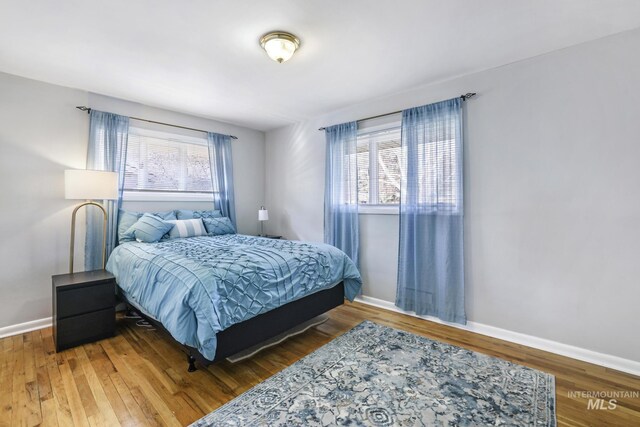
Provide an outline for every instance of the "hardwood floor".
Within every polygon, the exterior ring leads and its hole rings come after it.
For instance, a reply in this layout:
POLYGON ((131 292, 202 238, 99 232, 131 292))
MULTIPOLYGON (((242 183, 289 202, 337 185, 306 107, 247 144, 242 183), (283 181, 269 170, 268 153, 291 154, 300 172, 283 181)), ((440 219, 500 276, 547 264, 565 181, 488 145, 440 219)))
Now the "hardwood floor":
POLYGON ((640 391, 640 378, 601 367, 560 356, 357 303, 348 304, 331 311, 330 321, 235 365, 225 362, 191 373, 187 372, 186 358, 179 346, 161 333, 136 326, 135 320, 119 318, 117 337, 55 353, 50 328, 0 339, 0 426, 65 425, 90 426, 185 425, 194 421, 299 359, 366 319, 501 358, 548 372, 556 376, 557 415, 558 425, 571 426, 640 426, 640 398, 618 398, 615 410, 587 410, 588 399, 569 396, 570 391, 640 391))

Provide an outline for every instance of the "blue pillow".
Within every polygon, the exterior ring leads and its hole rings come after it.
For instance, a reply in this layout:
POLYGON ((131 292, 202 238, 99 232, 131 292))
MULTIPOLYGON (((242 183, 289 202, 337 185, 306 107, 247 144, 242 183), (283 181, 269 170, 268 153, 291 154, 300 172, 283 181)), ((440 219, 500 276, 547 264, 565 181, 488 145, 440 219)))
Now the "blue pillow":
POLYGON ((170 239, 179 238, 193 237, 198 236, 203 236, 207 234, 205 227, 202 219, 198 218, 197 219, 179 220, 175 220, 167 221, 173 224, 173 228, 170 230, 169 237, 170 239))
POLYGON ((176 214, 174 210, 170 210, 172 211, 157 212, 153 213, 150 214, 157 216, 166 221, 170 220, 174 220, 177 219, 176 214))
POLYGON ((235 234, 236 231, 228 217, 222 217, 218 218, 203 218, 202 220, 207 230, 208 234, 213 236, 218 235, 235 234))
POLYGON ((120 210, 118 220, 118 242, 121 243, 135 240, 133 233, 129 233, 129 229, 139 220, 142 215, 141 213, 120 210))
POLYGON ((182 209, 177 211, 177 219, 180 220, 202 218, 217 218, 222 217, 221 210, 186 210, 182 209))
POLYGON ((127 230, 127 234, 132 233, 138 242, 152 243, 157 242, 168 232, 175 226, 172 223, 168 222, 153 214, 146 213, 141 216, 141 218, 127 230))
MULTIPOLYGON (((133 241, 136 239, 132 230, 129 229, 143 216, 144 212, 136 212, 119 209, 118 226, 118 242, 121 243, 129 241, 133 241)), ((157 216, 164 220, 173 220, 177 219, 176 216, 175 211, 168 211, 162 212, 153 213, 153 215, 157 216)))

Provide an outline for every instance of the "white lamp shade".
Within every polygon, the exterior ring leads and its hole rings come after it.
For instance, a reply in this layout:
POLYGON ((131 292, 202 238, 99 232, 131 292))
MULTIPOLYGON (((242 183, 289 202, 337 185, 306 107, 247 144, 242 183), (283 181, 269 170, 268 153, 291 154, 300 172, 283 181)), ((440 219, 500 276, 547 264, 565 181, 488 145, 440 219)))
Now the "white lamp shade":
POLYGON ((259 221, 265 221, 269 219, 268 210, 264 209, 260 209, 258 213, 258 217, 259 221))
POLYGON ((65 170, 65 199, 95 200, 103 200, 107 199, 114 200, 118 198, 118 173, 114 172, 90 170, 65 170))

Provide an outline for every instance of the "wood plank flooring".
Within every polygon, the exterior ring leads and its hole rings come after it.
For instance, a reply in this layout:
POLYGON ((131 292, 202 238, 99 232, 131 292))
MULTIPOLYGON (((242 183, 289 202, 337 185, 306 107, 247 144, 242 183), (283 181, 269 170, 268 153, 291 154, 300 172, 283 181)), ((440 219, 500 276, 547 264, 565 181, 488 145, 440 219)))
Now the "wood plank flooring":
POLYGON ((186 425, 198 419, 366 319, 501 358, 548 372, 556 376, 557 416, 559 426, 640 426, 640 398, 619 398, 615 410, 587 410, 588 399, 569 396, 570 391, 640 391, 640 378, 564 357, 357 303, 347 304, 330 312, 330 321, 235 365, 225 362, 191 373, 187 372, 186 358, 180 347, 162 333, 135 326, 135 320, 119 317, 117 337, 55 353, 50 328, 0 339, 0 426, 70 426, 93 426, 186 425))

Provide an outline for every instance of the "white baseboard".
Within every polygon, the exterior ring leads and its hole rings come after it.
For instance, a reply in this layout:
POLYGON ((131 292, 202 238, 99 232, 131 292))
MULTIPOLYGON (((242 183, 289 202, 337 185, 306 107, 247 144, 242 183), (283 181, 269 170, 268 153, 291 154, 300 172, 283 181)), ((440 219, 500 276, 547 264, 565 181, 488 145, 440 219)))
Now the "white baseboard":
POLYGON ((47 317, 49 318, 45 318, 26 322, 20 324, 12 325, 0 328, 0 338, 2 338, 20 334, 52 326, 52 317, 47 317))
POLYGON ((487 336, 546 351, 631 374, 640 376, 640 362, 561 343, 529 335, 470 321, 465 325, 446 322, 432 316, 421 316, 403 310, 397 307, 391 302, 363 295, 356 298, 356 301, 369 305, 404 314, 441 324, 487 336))

